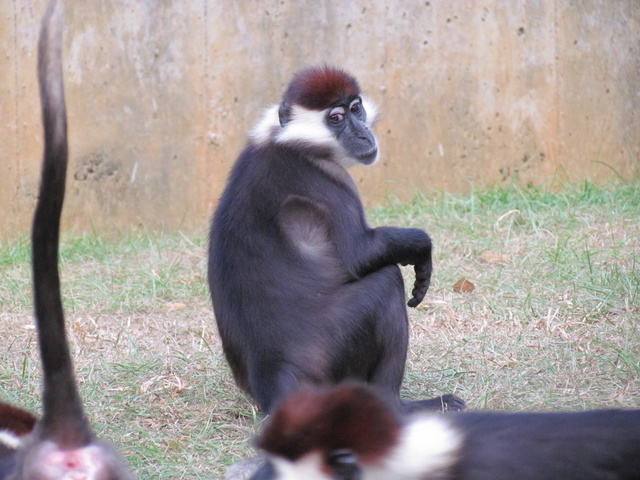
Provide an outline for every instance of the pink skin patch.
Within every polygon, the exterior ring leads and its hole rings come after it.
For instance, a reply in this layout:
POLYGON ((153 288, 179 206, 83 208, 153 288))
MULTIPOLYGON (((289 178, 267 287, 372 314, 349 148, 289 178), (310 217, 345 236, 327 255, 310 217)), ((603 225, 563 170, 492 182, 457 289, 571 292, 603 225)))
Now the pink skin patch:
POLYGON ((50 480, 98 480, 107 478, 106 474, 108 467, 105 463, 104 453, 98 446, 92 445, 72 450, 60 450, 53 442, 46 442, 39 451, 38 458, 31 462, 34 466, 26 477, 50 480))

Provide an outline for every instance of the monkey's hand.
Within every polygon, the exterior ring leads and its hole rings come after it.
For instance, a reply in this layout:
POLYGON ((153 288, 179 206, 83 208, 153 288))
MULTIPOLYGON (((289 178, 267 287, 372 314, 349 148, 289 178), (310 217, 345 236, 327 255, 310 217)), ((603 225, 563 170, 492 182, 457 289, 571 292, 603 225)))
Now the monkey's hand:
POLYGON ((432 263, 431 258, 423 262, 419 263, 414 266, 415 276, 415 280, 412 292, 412 298, 408 301, 407 305, 413 308, 417 307, 421 302, 426 294, 430 285, 430 281, 432 272, 432 263))

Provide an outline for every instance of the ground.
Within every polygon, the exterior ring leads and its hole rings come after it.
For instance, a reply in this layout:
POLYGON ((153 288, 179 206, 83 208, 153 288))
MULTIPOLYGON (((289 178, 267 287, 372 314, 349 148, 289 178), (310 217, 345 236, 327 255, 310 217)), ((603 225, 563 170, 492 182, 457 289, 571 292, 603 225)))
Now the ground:
MULTIPOLYGON (((422 227, 431 233, 435 247, 435 273, 431 289, 419 309, 410 309, 411 339, 403 396, 421 399, 450 391, 466 399, 472 409, 523 410, 578 410, 601 407, 639 407, 640 398, 640 187, 630 184, 600 187, 584 182, 555 192, 544 189, 500 188, 459 197, 439 192, 404 205, 393 201, 370 212, 371 223, 422 227), (466 292, 454 287, 460 279, 468 279, 466 292)), ((236 388, 223 357, 206 285, 206 230, 191 235, 151 233, 141 230, 124 234, 64 234, 61 271, 70 341, 87 412, 99 434, 117 444, 141 479, 180 479, 221 478, 231 463, 255 454, 251 443, 262 418, 253 403, 236 388)), ((40 373, 32 315, 28 237, 18 237, 0 244, 0 366, 0 399, 39 412, 40 373)), ((407 284, 411 282, 411 268, 404 268, 407 284)))

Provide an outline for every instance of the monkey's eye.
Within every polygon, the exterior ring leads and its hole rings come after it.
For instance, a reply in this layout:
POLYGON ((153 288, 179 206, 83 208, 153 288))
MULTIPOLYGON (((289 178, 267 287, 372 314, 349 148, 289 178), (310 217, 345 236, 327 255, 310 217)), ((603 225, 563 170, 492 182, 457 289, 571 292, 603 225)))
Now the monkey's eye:
POLYGON ((328 119, 331 123, 336 124, 340 122, 344 119, 345 113, 345 112, 344 108, 340 107, 335 107, 337 108, 332 109, 329 113, 328 119))
POLYGON ((347 449, 340 449, 329 452, 327 460, 328 465, 334 469, 334 480, 360 480, 362 477, 362 472, 360 468, 356 454, 347 449))
POLYGON ((352 114, 356 115, 360 115, 363 111, 362 103, 360 97, 359 97, 355 99, 354 99, 349 106, 349 109, 352 114))

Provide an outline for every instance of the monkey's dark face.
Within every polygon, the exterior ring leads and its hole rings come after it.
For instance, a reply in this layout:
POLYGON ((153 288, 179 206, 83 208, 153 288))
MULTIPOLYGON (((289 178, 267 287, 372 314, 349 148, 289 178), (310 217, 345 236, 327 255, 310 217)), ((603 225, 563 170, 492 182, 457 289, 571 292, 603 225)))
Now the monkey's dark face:
POLYGON ((375 162, 378 156, 378 151, 376 139, 366 122, 367 116, 365 109, 362 104, 362 98, 359 96, 350 101, 341 103, 328 110, 325 117, 325 123, 327 127, 333 134, 346 153, 347 157, 365 165, 369 165, 375 162))

